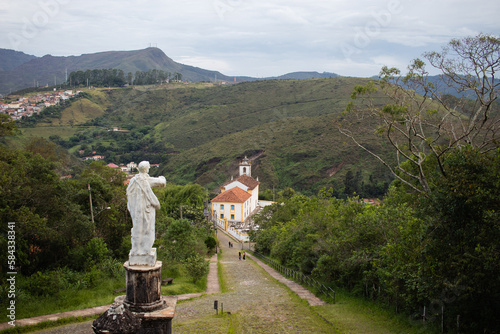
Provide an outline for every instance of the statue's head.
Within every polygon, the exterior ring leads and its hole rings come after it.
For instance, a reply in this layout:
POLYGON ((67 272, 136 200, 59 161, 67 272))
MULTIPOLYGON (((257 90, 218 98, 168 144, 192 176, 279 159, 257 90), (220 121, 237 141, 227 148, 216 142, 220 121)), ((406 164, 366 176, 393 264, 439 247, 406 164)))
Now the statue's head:
POLYGON ((149 169, 150 169, 150 165, 148 161, 143 161, 139 163, 138 168, 139 172, 142 173, 148 173, 149 169))

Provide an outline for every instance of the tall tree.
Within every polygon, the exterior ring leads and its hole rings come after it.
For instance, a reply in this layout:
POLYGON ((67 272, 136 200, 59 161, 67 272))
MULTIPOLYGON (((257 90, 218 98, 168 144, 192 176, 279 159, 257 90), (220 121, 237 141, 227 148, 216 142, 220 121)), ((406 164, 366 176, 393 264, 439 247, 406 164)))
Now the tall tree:
POLYGON ((358 85, 351 96, 353 100, 346 109, 345 118, 339 127, 340 132, 349 137, 360 147, 367 151, 388 167, 397 178, 418 193, 428 194, 431 190, 429 183, 429 171, 426 166, 431 159, 435 161, 442 176, 446 176, 445 162, 449 153, 456 148, 469 145, 483 153, 498 147, 500 116, 497 99, 500 88, 500 82, 495 76, 500 69, 500 41, 497 37, 481 34, 477 36, 453 40, 440 52, 425 53, 425 57, 433 67, 441 71, 438 84, 431 80, 424 61, 416 59, 409 65, 407 74, 402 77, 399 69, 384 67, 380 73, 380 80, 363 86, 358 85), (353 132, 349 128, 348 121, 354 116, 373 118, 378 124, 376 132, 386 137, 396 152, 398 163, 396 167, 391 166, 385 159, 359 142, 353 132), (376 92, 380 92, 391 101, 383 106, 374 97, 376 92), (454 91, 457 97, 452 103, 443 95, 444 88, 454 91))

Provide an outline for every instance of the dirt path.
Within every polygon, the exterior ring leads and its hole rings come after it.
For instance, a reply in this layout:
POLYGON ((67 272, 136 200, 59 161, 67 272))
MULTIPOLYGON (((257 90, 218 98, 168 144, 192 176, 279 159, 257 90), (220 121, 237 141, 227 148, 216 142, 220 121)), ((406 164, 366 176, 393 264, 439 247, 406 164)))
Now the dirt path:
POLYGON ((256 262, 260 266, 274 278, 281 283, 284 284, 297 294, 301 298, 307 301, 310 306, 314 306, 325 305, 326 303, 316 296, 311 292, 299 284, 291 280, 284 277, 278 272, 271 267, 264 263, 259 259, 253 256, 249 257, 256 262))
POLYGON ((226 333, 230 332, 239 333, 331 333, 335 330, 315 314, 310 307, 286 287, 280 284, 253 261, 249 259, 239 260, 238 253, 244 251, 235 244, 234 248, 228 248, 229 237, 219 232, 219 237, 222 248, 220 262, 225 283, 225 292, 213 295, 209 295, 193 300, 178 303, 173 324, 173 332, 178 333, 226 333), (223 306, 224 314, 217 315, 213 305, 215 300, 223 306))
POLYGON ((210 294, 219 293, 220 291, 217 262, 218 262, 217 254, 214 254, 210 260, 209 267, 209 273, 207 277, 207 285, 206 294, 210 294))

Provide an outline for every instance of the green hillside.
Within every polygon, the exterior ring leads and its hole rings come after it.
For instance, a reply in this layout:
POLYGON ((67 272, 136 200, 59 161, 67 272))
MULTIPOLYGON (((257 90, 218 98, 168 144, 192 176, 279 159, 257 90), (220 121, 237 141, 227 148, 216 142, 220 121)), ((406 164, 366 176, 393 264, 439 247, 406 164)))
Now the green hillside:
MULTIPOLYGON (((63 111, 60 119, 53 119, 51 123, 39 123, 35 129, 22 129, 25 135, 48 135, 47 125, 59 133, 62 126, 73 130, 73 136, 50 137, 75 153, 80 149, 105 155, 108 162, 121 163, 144 160, 161 164, 158 173, 164 174, 169 180, 178 183, 196 182, 213 189, 236 172, 237 161, 246 155, 253 161, 253 177, 259 177, 263 189, 291 187, 304 193, 315 194, 322 187, 333 187, 339 194, 343 193, 345 176, 349 170, 356 176, 361 190, 361 183, 379 187, 378 194, 390 178, 387 171, 338 132, 334 124, 347 104, 354 85, 366 83, 366 79, 339 77, 307 80, 273 80, 241 83, 236 85, 187 84, 172 84, 156 87, 89 90, 89 99, 82 99, 63 111), (116 126, 123 131, 107 131, 116 126)), ((384 151, 384 142, 372 134, 366 124, 358 123, 362 139, 380 152, 384 151)), ((360 195, 376 195, 373 190, 360 195)))
MULTIPOLYGON (((66 81, 67 75, 74 71, 83 71, 95 69, 119 69, 124 71, 126 75, 130 72, 134 75, 136 71, 161 70, 170 73, 181 73, 184 81, 191 81, 195 82, 212 80, 216 77, 220 80, 233 80, 233 77, 226 76, 216 71, 207 70, 175 62, 159 49, 151 47, 143 50, 123 51, 109 51, 67 57, 47 55, 40 57, 31 56, 9 50, 0 49, 0 63, 6 63, 0 67, 1 74, 0 79, 0 93, 5 94, 29 87, 43 87, 47 85, 59 85, 66 81)), ((253 79, 239 76, 238 81, 253 79)))

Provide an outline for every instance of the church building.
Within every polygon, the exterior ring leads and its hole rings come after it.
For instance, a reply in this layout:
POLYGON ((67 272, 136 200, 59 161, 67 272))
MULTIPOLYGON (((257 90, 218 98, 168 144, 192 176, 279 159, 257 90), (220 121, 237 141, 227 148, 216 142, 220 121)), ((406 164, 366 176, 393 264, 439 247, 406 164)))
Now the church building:
POLYGON ((212 200, 212 212, 218 219, 233 223, 244 222, 257 208, 259 201, 259 186, 260 182, 251 176, 251 163, 246 156, 239 165, 239 175, 236 179, 232 179, 221 186, 221 193, 212 200))

